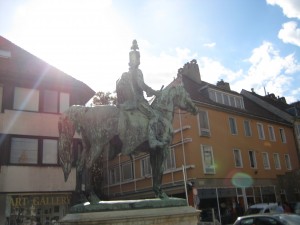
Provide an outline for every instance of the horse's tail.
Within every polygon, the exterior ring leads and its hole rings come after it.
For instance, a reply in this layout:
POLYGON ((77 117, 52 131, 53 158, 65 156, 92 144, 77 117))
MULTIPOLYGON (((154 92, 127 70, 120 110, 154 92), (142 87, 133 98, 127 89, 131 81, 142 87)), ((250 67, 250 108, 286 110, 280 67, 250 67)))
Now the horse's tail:
POLYGON ((67 111, 61 115, 58 122, 58 129, 59 133, 58 148, 59 160, 62 167, 64 173, 65 181, 68 179, 69 173, 70 175, 73 159, 73 137, 75 133, 75 128, 72 121, 71 121, 67 111))

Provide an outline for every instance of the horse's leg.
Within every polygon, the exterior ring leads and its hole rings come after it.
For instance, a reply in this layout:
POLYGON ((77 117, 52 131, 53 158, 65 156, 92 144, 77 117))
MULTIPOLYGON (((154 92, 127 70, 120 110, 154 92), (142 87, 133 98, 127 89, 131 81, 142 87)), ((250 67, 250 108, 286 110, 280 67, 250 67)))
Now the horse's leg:
POLYGON ((165 158, 165 149, 161 149, 155 148, 157 149, 151 149, 150 152, 150 161, 152 169, 153 185, 153 190, 156 196, 157 197, 163 199, 168 198, 167 194, 161 189, 163 173, 164 171, 163 165, 165 158))
POLYGON ((100 158, 101 154, 106 147, 108 147, 108 145, 107 144, 99 143, 97 140, 94 144, 92 141, 92 144, 90 148, 89 156, 87 156, 87 160, 89 160, 86 162, 87 168, 85 174, 85 180, 86 192, 89 197, 90 202, 91 204, 95 204, 99 203, 100 199, 99 198, 95 192, 94 187, 92 181, 92 169, 96 160, 97 160, 100 158))

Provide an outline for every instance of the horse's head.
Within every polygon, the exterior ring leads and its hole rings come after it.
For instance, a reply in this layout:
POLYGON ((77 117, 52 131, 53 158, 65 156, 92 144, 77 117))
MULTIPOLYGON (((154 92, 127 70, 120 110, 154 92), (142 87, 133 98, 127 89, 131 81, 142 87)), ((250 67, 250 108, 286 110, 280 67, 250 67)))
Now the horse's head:
POLYGON ((72 151, 73 145, 73 137, 75 133, 75 129, 73 123, 70 119, 68 115, 69 114, 62 114, 58 122, 59 137, 58 146, 59 158, 64 174, 64 178, 66 182, 71 171, 73 159, 73 149, 72 151))
POLYGON ((186 90, 185 89, 183 85, 177 85, 179 86, 175 86, 171 87, 173 88, 175 92, 174 99, 174 104, 181 109, 191 113, 194 115, 195 115, 198 113, 198 109, 197 108, 190 97, 190 96, 186 90))

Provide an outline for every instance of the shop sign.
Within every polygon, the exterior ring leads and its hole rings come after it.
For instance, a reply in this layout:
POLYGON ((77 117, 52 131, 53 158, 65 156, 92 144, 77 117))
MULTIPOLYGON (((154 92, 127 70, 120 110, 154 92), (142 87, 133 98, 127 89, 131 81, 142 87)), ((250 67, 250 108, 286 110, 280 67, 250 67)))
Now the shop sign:
POLYGON ((42 196, 36 195, 25 195, 21 196, 11 196, 11 200, 10 201, 11 205, 13 208, 17 208, 31 206, 48 206, 65 205, 69 205, 71 200, 69 195, 45 195, 47 196, 41 195, 42 196))

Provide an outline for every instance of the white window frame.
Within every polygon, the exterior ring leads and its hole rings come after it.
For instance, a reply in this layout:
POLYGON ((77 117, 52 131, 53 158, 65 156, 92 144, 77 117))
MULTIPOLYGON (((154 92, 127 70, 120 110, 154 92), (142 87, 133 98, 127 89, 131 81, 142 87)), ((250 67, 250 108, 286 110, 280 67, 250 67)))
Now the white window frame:
POLYGON ((47 90, 47 89, 43 91, 43 107, 42 111, 46 113, 58 113, 59 109, 58 108, 59 96, 59 92, 55 90, 47 90))
POLYGON ((250 165, 250 168, 255 169, 257 169, 257 163, 256 154, 254 150, 249 150, 248 153, 250 165))
POLYGON ((269 154, 266 152, 262 152, 263 165, 264 169, 268 170, 271 169, 270 164, 269 158, 269 154))
POLYGON ((277 170, 281 170, 281 165, 280 158, 278 153, 274 153, 273 155, 275 168, 277 170))
POLYGON ((286 143, 287 142, 284 128, 279 128, 279 130, 281 141, 282 143, 286 143))
POLYGON ((42 158, 42 164, 58 164, 58 140, 54 139, 43 139, 42 158))
POLYGON ((233 149, 234 161, 236 169, 237 168, 243 168, 243 163, 241 154, 241 150, 239 149, 233 149))
POLYGON ((208 145, 201 145, 201 149, 202 161, 204 174, 214 174, 216 173, 215 168, 214 158, 213 153, 212 146, 208 145))
POLYGON ((59 100, 60 98, 59 105, 59 113, 62 113, 70 107, 70 94, 68 93, 60 92, 60 95, 59 100))
POLYGON ((14 92, 13 109, 16 110, 29 111, 38 112, 39 110, 39 90, 33 89, 23 88, 19 87, 15 87, 14 92))
POLYGON ((2 112, 2 108, 3 96, 3 86, 4 85, 0 84, 0 114, 2 112))
POLYGON ((269 138, 271 142, 272 141, 275 142, 276 140, 275 134, 274 127, 270 125, 268 125, 269 138))
POLYGON ((300 124, 299 123, 295 123, 295 127, 296 135, 297 139, 300 139, 300 124))
POLYGON ((208 112, 204 110, 199 109, 198 115, 197 117, 198 121, 199 133, 200 136, 210 136, 210 127, 208 115, 208 112), (201 121, 200 117, 202 112, 203 114, 203 119, 206 121, 203 123, 206 123, 207 127, 204 127, 202 123, 201 125, 201 121))
POLYGON ((117 167, 110 168, 109 171, 109 184, 112 185, 120 183, 120 170, 119 166, 115 166, 117 167))
POLYGON ((290 158, 289 154, 284 154, 284 157, 287 171, 288 170, 292 170, 292 167, 290 158))
POLYGON ((265 138, 264 127, 262 123, 257 123, 257 128, 258 136, 260 140, 265 140, 265 138))
POLYGON ((229 125, 230 131, 230 133, 233 135, 238 135, 238 131, 237 126, 236 118, 235 118, 231 116, 228 118, 229 125), (232 121, 233 123, 230 122, 232 121), (231 126, 233 125, 234 127, 231 126))
POLYGON ((222 104, 237 108, 243 109, 245 108, 244 105, 243 98, 238 96, 231 95, 224 92, 218 91, 213 89, 209 89, 209 98, 213 101, 222 104))
POLYGON ((170 148, 169 153, 166 158, 164 162, 164 169, 165 173, 167 171, 171 171, 176 169, 176 163, 175 154, 175 150, 174 148, 170 148))
POLYGON ((38 164, 38 150, 39 152, 38 145, 38 139, 34 138, 28 138, 12 137, 11 140, 10 159, 10 163, 13 164, 29 164, 34 165, 38 164))
POLYGON ((149 155, 148 157, 147 155, 146 157, 141 159, 140 164, 141 162, 141 176, 144 177, 150 177, 152 174, 150 159, 149 155))
POLYGON ((130 162, 122 164, 121 168, 122 172, 122 181, 128 181, 133 179, 133 166, 132 162, 130 162), (130 174, 125 174, 128 172, 130 174))
POLYGON ((244 120, 243 124, 244 126, 244 132, 246 137, 251 137, 252 135, 251 124, 249 120, 244 120), (249 132, 249 136, 248 134, 249 132))

